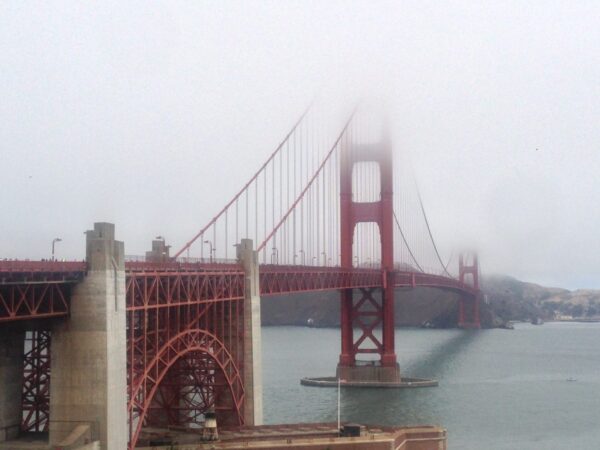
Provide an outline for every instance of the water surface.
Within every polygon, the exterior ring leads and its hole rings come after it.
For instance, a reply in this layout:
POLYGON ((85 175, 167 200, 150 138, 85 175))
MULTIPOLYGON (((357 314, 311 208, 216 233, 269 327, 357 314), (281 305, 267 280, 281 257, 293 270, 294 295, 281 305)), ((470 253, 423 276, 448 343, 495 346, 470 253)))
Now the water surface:
MULTIPOLYGON (((391 425, 438 424, 448 429, 449 449, 539 449, 552 450, 600 448, 600 324, 566 323, 547 323, 541 326, 517 324, 514 330, 452 330, 396 329, 396 348, 402 372, 407 376, 437 378, 439 387, 407 390, 369 389, 342 389, 342 420, 364 423, 391 425)), ((333 389, 300 386, 299 381, 302 376, 334 376, 340 343, 339 330, 292 327, 263 327, 264 410, 266 423, 335 421, 337 416, 337 391, 333 389)))

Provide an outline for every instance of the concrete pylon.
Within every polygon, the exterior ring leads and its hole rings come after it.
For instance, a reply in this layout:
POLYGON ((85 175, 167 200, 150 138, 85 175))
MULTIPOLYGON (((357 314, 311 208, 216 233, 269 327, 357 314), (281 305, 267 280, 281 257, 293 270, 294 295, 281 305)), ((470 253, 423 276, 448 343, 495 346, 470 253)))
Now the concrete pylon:
POLYGON ((109 223, 94 223, 94 229, 86 232, 88 273, 84 280, 73 288, 69 317, 56 325, 52 332, 51 354, 50 433, 50 445, 58 445, 76 426, 89 425, 92 439, 99 440, 101 449, 114 450, 126 450, 128 441, 127 426, 126 332, 124 244, 114 239, 114 225, 109 223))
POLYGON ((262 425, 263 419, 262 378, 261 319, 259 275, 259 268, 257 252, 253 250, 253 240, 243 238, 237 248, 237 258, 244 268, 245 276, 244 311, 244 369, 243 374, 245 394, 244 419, 245 425, 262 425))
POLYGON ((23 383, 23 372, 24 332, 6 327, 0 331, 0 442, 16 437, 19 433, 22 417, 22 410, 21 399, 23 383))

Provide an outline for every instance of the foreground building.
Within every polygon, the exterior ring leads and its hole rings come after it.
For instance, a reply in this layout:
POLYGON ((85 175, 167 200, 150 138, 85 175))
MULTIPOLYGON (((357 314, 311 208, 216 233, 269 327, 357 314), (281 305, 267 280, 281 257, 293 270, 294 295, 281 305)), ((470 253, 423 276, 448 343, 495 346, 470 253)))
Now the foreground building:
POLYGON ((338 433, 336 424, 294 424, 228 428, 219 430, 219 441, 202 442, 202 429, 197 432, 153 429, 144 430, 138 450, 241 450, 245 449, 262 450, 401 450, 447 450, 446 430, 436 426, 394 427, 364 426, 348 424, 342 427, 342 433, 338 433))

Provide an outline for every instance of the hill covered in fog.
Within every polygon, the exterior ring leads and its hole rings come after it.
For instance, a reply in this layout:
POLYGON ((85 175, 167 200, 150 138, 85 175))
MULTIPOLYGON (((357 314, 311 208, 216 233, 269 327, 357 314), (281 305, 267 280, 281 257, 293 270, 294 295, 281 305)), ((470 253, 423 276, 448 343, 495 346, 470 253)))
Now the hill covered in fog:
POLYGON ((600 290, 576 290, 572 291, 562 288, 546 287, 536 284, 522 281, 506 276, 494 276, 483 279, 483 289, 486 294, 490 309, 499 316, 506 320, 527 320, 537 316, 547 320, 563 317, 586 318, 600 316, 600 290))

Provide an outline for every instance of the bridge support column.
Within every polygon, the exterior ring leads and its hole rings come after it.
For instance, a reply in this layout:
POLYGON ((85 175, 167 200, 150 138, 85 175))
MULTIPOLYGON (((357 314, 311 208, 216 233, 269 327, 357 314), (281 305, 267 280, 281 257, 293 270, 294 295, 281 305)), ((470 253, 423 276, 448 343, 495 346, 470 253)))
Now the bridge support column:
POLYGON ((394 305, 393 216, 393 177, 392 148, 387 129, 383 134, 380 142, 364 145, 358 145, 352 142, 346 144, 341 154, 340 167, 340 240, 341 266, 346 269, 351 269, 354 263, 353 244, 356 226, 360 223, 375 223, 379 228, 381 252, 381 269, 382 273, 381 288, 360 291, 361 297, 353 298, 353 289, 344 289, 341 294, 341 351, 336 375, 348 381, 371 381, 375 383, 387 382, 400 383, 400 371, 395 352, 394 305), (380 179, 380 197, 378 201, 358 202, 353 200, 353 168, 357 163, 375 162, 379 167, 380 179), (356 360, 359 353, 379 355, 379 360, 366 362, 356 360), (362 331, 356 340, 353 333, 355 326, 362 331), (375 331, 381 329, 381 338, 377 337, 375 331))
POLYGON ((353 292, 361 294, 355 297, 351 289, 345 290, 342 295, 342 351, 335 376, 349 382, 397 383, 401 381, 399 365, 396 361, 393 344, 388 343, 394 337, 393 328, 393 304, 390 312, 390 302, 394 302, 392 284, 387 288, 358 289, 353 292), (381 359, 373 361, 360 361, 356 358, 359 353, 368 354, 379 354, 381 359), (354 328, 361 330, 356 340, 353 335, 354 328), (377 336, 377 331, 381 327, 381 338, 377 336))
POLYGON ((471 284, 477 293, 472 297, 462 297, 459 302, 458 324, 459 328, 473 328, 477 329, 481 328, 479 310, 481 293, 479 289, 479 268, 477 255, 473 254, 469 263, 467 259, 462 253, 459 257, 459 278, 462 283, 471 284))
POLYGON ((19 433, 22 419, 22 405, 21 401, 23 373, 24 332, 8 329, 4 329, 0 330, 0 442, 16 437, 19 433))
POLYGON ((477 329, 481 328, 479 311, 480 301, 480 295, 478 294, 474 297, 465 298, 465 296, 459 300, 459 308, 458 327, 468 329, 477 329))
POLYGON ((244 364, 243 371, 244 388, 245 392, 244 399, 244 425, 261 425, 263 420, 262 383, 261 316, 260 301, 259 268, 257 253, 253 249, 253 242, 249 239, 242 239, 237 248, 237 257, 243 266, 245 273, 245 285, 243 315, 244 326, 243 357, 244 364))
POLYGON ((57 445, 78 426, 89 426, 91 438, 100 441, 101 449, 114 450, 126 450, 128 441, 127 420, 126 337, 124 249, 123 242, 114 241, 114 224, 95 222, 93 230, 86 232, 88 273, 84 281, 74 287, 71 299, 70 317, 55 326, 52 332, 51 354, 50 433, 50 445, 57 445))

